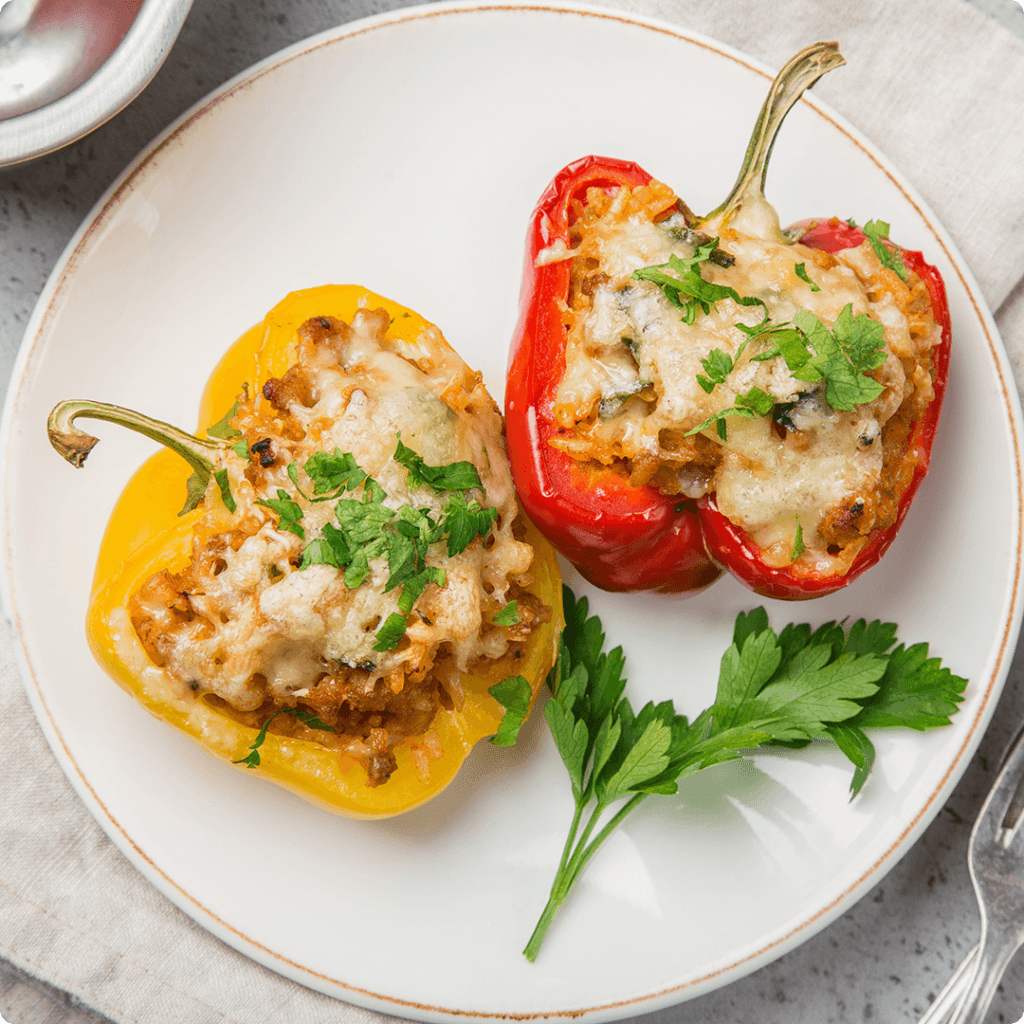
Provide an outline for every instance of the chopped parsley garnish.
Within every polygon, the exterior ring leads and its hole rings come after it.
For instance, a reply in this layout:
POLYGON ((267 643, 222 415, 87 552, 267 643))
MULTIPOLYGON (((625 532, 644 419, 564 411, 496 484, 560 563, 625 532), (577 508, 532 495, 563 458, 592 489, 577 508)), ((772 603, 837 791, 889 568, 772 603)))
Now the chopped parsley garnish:
MULTIPOLYGON (((845 306, 830 331, 814 313, 800 309, 789 323, 772 323, 764 300, 750 296, 740 296, 734 289, 704 281, 698 266, 707 260, 719 239, 712 240, 686 259, 673 254, 667 263, 634 271, 633 277, 657 284, 672 304, 684 311, 683 320, 692 325, 699 310, 709 314, 719 299, 729 298, 741 306, 760 306, 765 313, 761 321, 753 325, 738 323, 733 325, 747 336, 734 355, 715 347, 700 361, 704 372, 696 375, 697 384, 709 395, 731 375, 747 344, 756 339, 769 342, 771 347, 749 357, 755 363, 782 356, 794 378, 808 382, 825 381, 825 400, 836 411, 849 411, 878 397, 885 388, 866 374, 882 365, 887 357, 883 326, 864 313, 854 318, 851 303, 845 306)), ((719 439, 727 440, 726 418, 733 416, 749 418, 771 414, 775 403, 772 397, 756 386, 737 396, 733 406, 714 413, 686 434, 690 436, 714 425, 719 439)), ((888 226, 881 222, 871 222, 864 229, 883 260, 898 260, 900 255, 878 240, 887 238, 888 226)), ((821 289, 809 278, 804 262, 794 265, 796 275, 809 284, 814 292, 821 289)))
POLYGON ((476 467, 472 463, 464 461, 440 466, 430 466, 413 450, 404 445, 399 437, 394 459, 408 470, 408 485, 411 490, 425 484, 437 491, 462 491, 472 489, 483 489, 476 467))
POLYGON ((740 296, 733 288, 708 282, 701 275, 698 265, 709 260, 720 239, 716 238, 696 249, 693 256, 685 258, 672 254, 667 263, 639 269, 634 272, 633 279, 650 281, 661 289, 670 303, 683 312, 682 320, 691 326, 699 313, 709 314, 717 302, 724 299, 731 299, 741 306, 759 306, 766 308, 762 299, 748 296, 740 296), (674 275, 665 271, 672 270, 674 275))
POLYGON ((475 499, 467 499, 463 493, 455 493, 450 500, 442 518, 443 529, 448 535, 447 552, 450 557, 462 553, 477 536, 485 537, 499 516, 497 510, 489 507, 483 508, 475 499))
POLYGON ((260 763, 259 749, 265 741, 269 725, 281 714, 288 714, 297 718, 308 727, 333 733, 335 730, 321 721, 318 717, 311 713, 297 708, 281 708, 267 719, 249 748, 251 752, 244 758, 233 761, 234 764, 245 764, 251 767, 257 767, 260 763))
MULTIPOLYGON (((728 375, 734 369, 735 359, 720 349, 711 350, 707 358, 702 358, 701 363, 705 371, 706 376, 700 374, 696 376, 697 382, 706 393, 710 394, 718 384, 724 383, 728 375)), ((736 360, 741 353, 737 352, 736 360)))
POLYGON ((510 676, 489 689, 488 693, 496 699, 506 710, 497 733, 491 739, 492 744, 499 746, 512 746, 517 741, 519 732, 529 713, 533 695, 530 684, 522 675, 510 676))
POLYGON ((387 618, 376 634, 377 643, 373 647, 373 651, 384 652, 397 648, 407 629, 407 617, 394 611, 387 618))
POLYGON ((543 712, 569 777, 576 809, 548 902, 523 954, 534 961, 549 926, 593 855, 626 816, 651 794, 675 795, 684 777, 723 762, 740 759, 762 745, 804 746, 812 739, 832 739, 855 766, 850 799, 861 790, 874 762, 874 749, 864 727, 899 726, 921 730, 949 724, 967 683, 929 656, 927 644, 896 648, 896 625, 880 622, 828 623, 813 631, 809 625, 789 625, 776 635, 762 607, 737 616, 732 644, 722 658, 715 703, 691 721, 675 712, 672 702, 650 703, 635 713, 625 697, 624 659, 621 647, 605 653, 605 638, 599 618, 588 615, 588 602, 563 589, 566 627, 561 636, 557 661, 547 680, 552 695, 543 712))
POLYGON ((866 375, 867 371, 878 368, 887 360, 883 325, 866 314, 853 317, 852 304, 846 304, 830 331, 813 313, 801 309, 792 320, 803 336, 797 343, 788 338, 778 346, 794 378, 808 382, 825 381, 825 399, 832 408, 839 411, 852 411, 856 406, 872 401, 883 392, 884 386, 866 375))
POLYGON ((866 223, 862 229, 876 255, 884 266, 892 270, 905 282, 908 276, 900 251, 889 239, 889 224, 879 220, 873 220, 866 223))
POLYGON ((794 541, 791 552, 790 558, 791 562, 794 561, 802 555, 806 549, 803 539, 802 526, 798 521, 796 529, 794 541))
POLYGON ((207 429, 207 435, 218 439, 228 440, 240 436, 240 432, 232 427, 230 422, 248 396, 248 384, 243 382, 242 393, 221 419, 207 429))
POLYGON ((727 441, 726 417, 735 416, 746 418, 768 415, 774 407, 774 398, 756 386, 752 386, 747 393, 738 395, 734 406, 718 411, 683 436, 690 436, 699 432, 714 424, 718 435, 723 441, 727 441))
POLYGON ((521 621, 519 615, 517 601, 514 600, 509 602, 506 606, 495 613, 492 620, 495 624, 505 626, 518 624, 521 621))
POLYGON ((186 481, 186 502, 178 514, 182 516, 196 508, 203 501, 209 481, 209 475, 194 471, 186 481))
POLYGON ((812 292, 818 292, 821 290, 819 286, 811 280, 808 274, 804 263, 800 263, 795 265, 794 269, 797 276, 799 278, 808 284, 812 292))
MULTIPOLYGON (((244 459, 248 459, 248 450, 244 439, 239 432, 230 426, 230 422, 248 394, 248 385, 243 382, 242 393, 219 421, 207 429, 207 435, 222 440, 241 439, 229 447, 235 454, 244 459)), ((178 515, 182 516, 196 508, 202 502, 209 483, 210 473, 194 470, 186 482, 186 502, 178 515)), ((212 474, 219 487, 225 505, 233 514, 237 507, 231 494, 226 471, 220 471, 212 474)))
POLYGON ((342 453, 337 447, 332 454, 322 451, 315 452, 305 463, 304 470, 314 484, 313 492, 315 497, 309 500, 327 500, 344 492, 354 490, 364 483, 369 476, 358 466, 352 453, 342 453))
MULTIPOLYGON (((750 357, 751 361, 763 361, 781 356, 796 379, 807 382, 825 381, 824 399, 836 411, 849 411, 878 397, 885 388, 866 373, 881 366, 887 359, 883 325, 865 314, 853 317, 852 304, 846 304, 830 331, 816 315, 803 309, 795 313, 792 324, 773 325, 768 322, 756 333, 774 343, 769 349, 750 357)), ((686 436, 700 432, 714 424, 719 437, 726 441, 725 418, 731 416, 751 418, 755 415, 770 415, 775 407, 774 397, 755 386, 737 397, 734 406, 717 412, 689 431, 686 436)), ((707 376, 697 374, 697 382, 706 393, 711 393, 732 371, 734 359, 716 348, 701 362, 707 376)), ((737 359, 748 341, 744 341, 737 353, 737 359)))
POLYGON ((257 500, 256 504, 267 508, 278 515, 279 519, 278 528, 283 531, 291 532, 302 540, 305 536, 304 528, 300 524, 303 514, 301 507, 291 498, 287 491, 277 488, 277 499, 257 500))
POLYGON ((237 506, 230 489, 229 477, 226 468, 218 471, 214 472, 213 476, 219 488, 224 505, 232 514, 236 512, 237 506))
MULTIPOLYGON (((383 504, 388 494, 357 463, 353 453, 316 451, 302 467, 312 483, 313 496, 308 495, 299 487, 297 463, 288 465, 288 473, 299 494, 309 502, 335 501, 333 509, 336 522, 325 522, 318 537, 312 538, 302 551, 300 570, 322 563, 342 570, 345 587, 356 590, 370 576, 372 560, 386 557, 388 570, 385 593, 401 587, 397 612, 390 613, 376 633, 375 651, 395 650, 406 632, 408 616, 428 585, 446 586, 445 570, 425 563, 430 545, 445 541, 448 556, 460 555, 477 537, 485 538, 499 517, 496 509, 484 507, 463 492, 483 487, 474 464, 462 462, 432 467, 398 438, 394 459, 406 469, 409 489, 426 486, 440 492, 451 492, 437 520, 429 509, 405 503, 396 509, 383 504), (360 497, 339 497, 361 489, 360 497)), ((302 508, 284 489, 278 489, 277 498, 257 502, 279 515, 279 527, 305 539, 302 508)))

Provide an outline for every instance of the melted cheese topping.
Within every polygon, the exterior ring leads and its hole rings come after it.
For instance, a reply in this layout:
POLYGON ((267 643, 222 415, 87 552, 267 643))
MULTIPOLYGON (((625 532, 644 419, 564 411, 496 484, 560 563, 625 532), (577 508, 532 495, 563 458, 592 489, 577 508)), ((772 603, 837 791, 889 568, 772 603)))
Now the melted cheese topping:
POLYGON ((886 426, 902 410, 903 423, 931 400, 930 351, 940 337, 917 278, 905 284, 882 264, 868 244, 831 255, 784 240, 774 218, 747 216, 742 227, 757 234, 722 229, 716 259, 698 265, 704 280, 761 300, 765 308, 722 299, 688 325, 657 284, 632 278, 635 270, 691 256, 706 239, 690 231, 671 191, 658 183, 632 192, 624 187, 613 199, 593 189, 575 231, 565 374, 556 391, 553 413, 563 433, 552 443, 576 458, 620 466, 636 485, 652 482, 664 492, 694 498, 714 491, 719 509, 757 542, 771 564, 790 564, 799 523, 806 551, 799 566, 813 572, 844 572, 870 532, 893 514, 892 485, 881 439, 886 426), (883 324, 886 362, 870 375, 885 388, 878 398, 849 412, 835 411, 824 400, 824 385, 796 380, 782 357, 753 360, 771 341, 749 341, 737 325, 756 326, 766 316, 775 324, 788 324, 799 311, 808 310, 830 328, 846 306, 883 324), (726 418, 727 439, 722 441, 713 425, 690 437, 687 433, 749 392, 755 386, 775 400, 774 417, 726 418), (697 382, 705 360, 716 348, 737 362, 731 374, 709 394, 697 382), (810 284, 796 274, 796 264, 804 265, 810 284))
MULTIPOLYGON (((388 314, 378 310, 358 312, 350 325, 327 318, 312 319, 300 329, 299 361, 283 378, 268 381, 259 397, 240 406, 231 423, 257 451, 248 462, 226 451, 219 457, 238 507, 233 516, 225 511, 216 482, 211 479, 203 516, 194 532, 191 565, 181 574, 160 573, 146 582, 130 603, 133 623, 149 654, 174 679, 190 686, 201 698, 218 700, 246 724, 260 724, 281 707, 303 707, 336 729, 334 734, 308 729, 308 738, 344 749, 369 765, 371 783, 386 780, 392 747, 406 737, 423 735, 440 704, 458 707, 462 699, 460 676, 482 659, 498 659, 529 634, 530 621, 542 612, 521 589, 531 582, 532 547, 516 538, 518 507, 507 461, 500 414, 481 382, 433 329, 405 351, 387 338, 388 314), (427 509, 438 522, 451 496, 422 485, 410 488, 408 471, 393 459, 399 437, 431 466, 470 461, 476 468, 484 489, 470 494, 499 515, 489 534, 450 557, 443 541, 430 545, 425 563, 445 571, 445 586, 430 583, 414 605, 405 636, 394 651, 376 652, 377 632, 391 613, 399 613, 400 586, 387 590, 390 572, 386 553, 370 560, 366 581, 349 589, 342 569, 321 563, 299 568, 303 550, 335 520, 335 501, 310 502, 298 492, 288 473, 318 452, 352 453, 358 466, 386 491, 385 507, 427 509), (277 514, 258 502, 277 497, 279 488, 301 506, 304 539, 280 527, 277 514), (511 627, 494 625, 494 614, 518 598, 521 623, 511 627)), ((313 496, 315 483, 298 467, 300 491, 313 496)), ((295 719, 276 720, 289 728, 301 728, 295 719)), ((362 489, 343 496, 362 500, 362 489)))

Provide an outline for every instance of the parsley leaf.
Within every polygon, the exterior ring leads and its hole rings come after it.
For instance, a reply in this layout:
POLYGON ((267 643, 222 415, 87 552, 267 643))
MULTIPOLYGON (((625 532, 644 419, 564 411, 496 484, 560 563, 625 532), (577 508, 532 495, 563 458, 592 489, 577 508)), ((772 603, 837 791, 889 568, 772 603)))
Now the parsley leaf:
POLYGON ((506 626, 518 624, 521 620, 519 616, 517 600, 509 601, 505 607, 496 612, 492 618, 494 624, 506 626))
POLYGON ((812 292, 818 292, 822 289, 809 277, 804 263, 800 263, 795 265, 794 269, 797 276, 799 278, 808 284, 812 292))
POLYGON ((405 633, 407 626, 407 617, 394 611, 388 617, 375 635, 378 642, 371 648, 377 652, 384 652, 396 649, 405 633))
POLYGON ((802 555, 805 550, 802 531, 802 526, 798 521, 793 545, 791 551, 790 560, 794 561, 802 555))
POLYGON ((322 527, 322 536, 311 541, 303 551, 300 566, 300 570, 315 564, 325 564, 344 569, 351 561, 354 553, 347 541, 344 533, 328 522, 322 527))
POLYGON ((754 385, 747 393, 738 395, 734 406, 718 411, 697 426, 686 432, 685 436, 690 436, 699 432, 714 424, 717 430, 718 435, 723 441, 727 440, 725 417, 736 416, 744 418, 754 418, 758 415, 767 415, 774 407, 774 398, 754 385))
POLYGON ((729 299, 743 306, 759 306, 768 311, 762 299, 748 296, 740 296, 733 288, 708 282, 700 275, 699 264, 709 259, 712 251, 718 244, 719 238, 714 239, 697 249, 693 257, 685 258, 672 254, 667 263, 639 269, 632 274, 634 279, 649 281, 659 287, 672 305, 683 311, 683 321, 692 326, 699 312, 709 314, 720 300, 729 299))
MULTIPOLYGON (((208 486, 210 474, 194 470, 186 482, 186 502, 177 515, 182 516, 193 510, 201 504, 208 486)), ((243 392, 221 419, 207 430, 207 435, 220 439, 228 440, 240 436, 239 432, 230 426, 230 421, 248 394, 248 384, 242 384, 243 392)), ((227 483, 227 474, 222 470, 223 476, 213 473, 218 484, 226 507, 233 513, 237 508, 227 483)), ((249 458, 244 439, 231 446, 234 452, 244 459, 249 458)))
POLYGON ((477 469, 472 463, 463 461, 441 466, 429 466, 418 453, 404 445, 399 437, 394 457, 395 461, 406 468, 408 472, 408 486, 412 489, 427 484, 436 491, 483 489, 477 469))
POLYGON ((208 436, 225 440, 229 440, 239 436, 240 432, 232 427, 230 422, 248 396, 248 384, 243 382, 242 393, 219 421, 207 428, 206 432, 208 436))
MULTIPOLYGON (((407 617, 428 584, 447 585, 445 570, 425 564, 430 545, 446 540, 449 557, 460 553, 478 537, 485 537, 498 519, 498 510, 484 507, 463 492, 483 488, 475 465, 461 461, 445 466, 430 466, 398 438, 394 458, 406 468, 410 489, 426 484, 437 491, 452 491, 437 521, 429 509, 405 503, 396 510, 383 504, 388 494, 357 463, 353 454, 339 450, 314 452, 302 467, 312 484, 313 496, 307 495, 299 485, 299 466, 293 461, 286 470, 300 497, 311 503, 337 499, 333 509, 337 526, 328 521, 303 549, 299 570, 322 563, 342 570, 346 588, 356 589, 369 578, 371 561, 386 556, 389 571, 384 592, 401 587, 397 612, 391 613, 377 632, 375 651, 395 650, 407 628, 407 617), (338 496, 363 488, 361 498, 338 496)), ((305 539, 302 508, 284 489, 277 489, 277 498, 257 502, 278 514, 280 528, 305 539)))
POLYGON ((884 387, 865 373, 884 364, 887 355, 884 342, 884 327, 864 313, 854 318, 851 304, 846 304, 830 331, 813 313, 801 309, 794 317, 794 323, 803 334, 805 340, 800 345, 790 339, 779 346, 789 369, 797 379, 810 382, 825 380, 825 399, 832 408, 841 411, 851 411, 858 405, 872 401, 883 392, 884 387))
POLYGON ((698 374, 696 378, 702 389, 709 394, 713 391, 716 385, 723 383, 734 368, 734 361, 732 357, 720 349, 715 348, 711 351, 706 359, 702 359, 701 363, 707 376, 698 374))
POLYGON ((491 739, 492 744, 499 746, 509 746, 515 743, 522 725, 529 714, 533 693, 529 683, 521 674, 507 678, 488 689, 488 693, 496 699, 506 710, 497 733, 491 739))
POLYGON ((399 610, 408 615, 428 584, 432 583, 440 587, 444 587, 446 583, 446 571, 438 567, 428 566, 420 572, 406 579, 403 583, 403 590, 399 600, 399 610))
POLYGON ((466 549, 472 541, 478 537, 485 537, 499 516, 495 508, 484 508, 475 500, 467 499, 463 493, 455 493, 451 498, 444 513, 443 526, 448 535, 447 552, 449 556, 457 555, 466 549))
POLYGON ((309 502, 314 503, 332 500, 347 491, 353 491, 365 483, 363 500, 367 502, 381 502, 386 495, 376 482, 358 466, 352 453, 342 453, 337 447, 332 454, 322 451, 315 452, 306 462, 304 470, 314 485, 313 496, 305 494, 298 482, 298 465, 294 462, 288 464, 287 473, 299 494, 309 502))
POLYGON ((851 798, 857 795, 863 787, 873 767, 875 758, 875 748, 865 733, 858 727, 843 723, 829 725, 828 730, 829 735, 839 748, 854 765, 855 769, 850 788, 851 798))
POLYGON ((889 224, 879 220, 873 220, 866 223, 863 228, 863 232, 875 253, 883 265, 892 270, 905 282, 908 276, 900 251, 889 239, 889 224))
POLYGON ((863 702, 863 710, 849 723, 860 727, 887 727, 898 726, 922 730, 950 724, 951 717, 958 709, 967 681, 941 666, 940 658, 928 658, 928 644, 922 643, 906 648, 901 644, 889 654, 886 672, 880 680, 878 690, 871 700, 863 702))
POLYGON ((605 637, 599 619, 589 615, 588 603, 562 588, 566 625, 560 638, 557 660, 546 681, 553 694, 543 713, 568 774, 576 809, 547 904, 523 954, 534 960, 550 924, 593 855, 629 813, 650 795, 677 793, 680 781, 699 770, 740 758, 761 745, 804 746, 813 738, 831 739, 853 765, 852 796, 861 790, 871 771, 876 753, 864 727, 888 725, 923 729, 950 723, 966 683, 928 655, 927 644, 895 648, 895 625, 861 620, 848 627, 832 621, 812 630, 808 624, 789 625, 776 635, 762 607, 737 616, 731 645, 722 658, 715 703, 691 721, 675 712, 672 702, 649 703, 636 714, 624 696, 622 648, 604 652, 605 637))
POLYGON ((329 732, 336 732, 333 728, 322 722, 318 717, 311 713, 298 708, 281 708, 267 719, 249 748, 250 754, 243 758, 233 761, 234 764, 245 764, 250 767, 257 767, 261 762, 259 749, 265 741, 269 725, 281 714, 288 714, 297 718, 308 727, 329 732))
POLYGON ((353 490, 366 481, 368 475, 358 466, 352 453, 343 453, 336 447, 333 453, 321 451, 315 452, 307 461, 303 468, 314 484, 314 495, 342 490, 353 490))
POLYGON ((289 495, 285 490, 277 488, 277 499, 256 500, 256 504, 267 508, 278 515, 279 519, 278 528, 283 531, 291 532, 303 540, 306 532, 299 522, 303 516, 302 509, 289 495))
POLYGON ((353 499, 340 499, 335 506, 335 515, 347 540, 356 545, 365 544, 381 538, 384 525, 396 515, 395 511, 378 503, 358 501, 353 499))
POLYGON ((209 473, 200 473, 197 469, 189 477, 186 482, 186 502, 177 516, 183 516, 197 507, 203 501, 209 482, 209 473))
POLYGON ((228 473, 226 469, 216 471, 213 475, 219 488, 224 505, 230 513, 235 513, 237 509, 237 505, 231 492, 228 473))

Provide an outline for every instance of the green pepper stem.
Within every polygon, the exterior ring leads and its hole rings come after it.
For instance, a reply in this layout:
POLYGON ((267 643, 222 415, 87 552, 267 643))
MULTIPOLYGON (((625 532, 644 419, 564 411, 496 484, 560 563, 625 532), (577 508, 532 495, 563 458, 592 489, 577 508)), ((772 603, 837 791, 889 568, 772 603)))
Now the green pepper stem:
POLYGON ((725 227, 746 206, 750 206, 764 201, 764 189, 768 165, 777 133, 785 117, 803 93, 828 71, 846 63, 834 42, 819 42, 797 53, 782 69, 774 81, 760 113, 748 145, 739 176, 732 190, 722 204, 692 226, 697 227, 705 222, 716 220, 718 228, 725 227))
POLYGON ((108 421, 142 434, 162 444, 183 458, 204 481, 208 481, 214 469, 213 455, 229 446, 224 441, 202 439, 186 433, 171 425, 125 408, 87 400, 69 400, 60 403, 51 411, 47 424, 48 437, 55 450, 67 461, 77 468, 81 467, 98 439, 76 428, 73 422, 79 417, 108 421))

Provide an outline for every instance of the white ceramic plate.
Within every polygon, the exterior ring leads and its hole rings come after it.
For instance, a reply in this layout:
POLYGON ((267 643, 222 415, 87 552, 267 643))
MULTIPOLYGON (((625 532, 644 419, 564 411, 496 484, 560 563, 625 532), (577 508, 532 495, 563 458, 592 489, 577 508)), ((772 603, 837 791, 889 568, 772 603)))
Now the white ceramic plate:
MULTIPOLYGON (((995 331, 968 273, 917 194, 851 128, 814 101, 797 105, 777 145, 768 189, 785 222, 817 214, 887 219, 903 246, 922 249, 947 280, 956 339, 952 375, 932 468, 901 535, 882 564, 842 593, 810 605, 770 605, 773 623, 865 615, 898 621, 906 640, 924 640, 972 684, 954 727, 926 734, 877 733, 877 770, 863 797, 848 804, 849 767, 833 748, 771 753, 689 779, 678 796, 649 801, 597 858, 532 966, 519 955, 544 903, 572 809, 565 774, 538 715, 515 750, 479 748, 453 786, 425 809, 375 825, 336 819, 251 776, 224 767, 142 711, 94 666, 81 631, 95 552, 113 500, 152 445, 112 427, 82 473, 61 464, 44 439, 45 414, 59 398, 85 396, 134 406, 190 427, 204 380, 229 343, 293 287, 354 280, 414 307, 436 323, 500 397, 508 341, 514 325, 524 225, 537 196, 559 166, 590 151, 631 158, 674 185, 697 211, 714 206, 732 182, 769 76, 728 49, 669 27, 582 9, 431 6, 345 27, 294 47, 223 88, 148 149, 88 218, 52 277, 29 328, 5 417, 7 603, 21 638, 26 683, 41 724, 71 781, 116 844, 167 896, 221 938, 277 971, 338 997, 405 1016, 626 1016, 695 996, 760 966, 819 930, 890 870, 941 807, 979 740, 1000 689, 1017 634, 1020 549, 1019 409, 995 331), (715 82, 716 116, 703 122, 699 160, 657 107, 629 100, 634 68, 643 67, 651 95, 690 96, 702 82, 715 82), (601 104, 568 101, 599 75, 601 104), (282 890, 266 899, 268 877, 282 890)), ((697 599, 590 594, 613 642, 626 647, 634 702, 670 697, 689 715, 709 704, 735 614, 757 602, 728 578, 697 599)))

